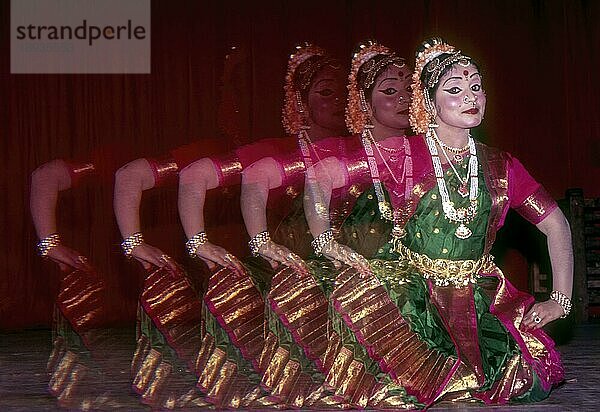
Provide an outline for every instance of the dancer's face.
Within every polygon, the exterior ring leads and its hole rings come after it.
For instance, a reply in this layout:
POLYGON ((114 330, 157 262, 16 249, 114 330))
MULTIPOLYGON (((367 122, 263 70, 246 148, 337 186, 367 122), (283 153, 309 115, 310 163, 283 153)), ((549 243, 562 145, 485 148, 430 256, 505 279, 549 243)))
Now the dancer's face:
POLYGON ((344 74, 342 70, 327 66, 316 73, 309 87, 308 94, 308 107, 309 115, 313 123, 323 128, 331 131, 332 135, 337 135, 342 134, 345 130, 344 110, 347 97, 344 74))
POLYGON ((411 74, 408 67, 404 66, 400 68, 391 64, 376 77, 371 96, 371 106, 374 123, 378 123, 388 128, 403 130, 409 128, 409 108, 411 92, 411 74))
POLYGON ((485 112, 486 100, 486 96, 482 86, 481 77, 477 67, 471 63, 466 66, 457 63, 446 73, 440 79, 434 97, 434 103, 436 110, 436 122, 441 126, 448 126, 456 128, 468 129, 478 126, 481 122, 485 112))

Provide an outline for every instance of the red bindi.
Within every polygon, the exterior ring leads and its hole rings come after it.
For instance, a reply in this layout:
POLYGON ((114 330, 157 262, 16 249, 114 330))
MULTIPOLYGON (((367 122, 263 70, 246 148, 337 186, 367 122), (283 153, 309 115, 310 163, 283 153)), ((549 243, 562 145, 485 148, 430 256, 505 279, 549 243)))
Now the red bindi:
POLYGON ((464 70, 463 73, 464 76, 468 76, 469 72, 466 70, 464 70))

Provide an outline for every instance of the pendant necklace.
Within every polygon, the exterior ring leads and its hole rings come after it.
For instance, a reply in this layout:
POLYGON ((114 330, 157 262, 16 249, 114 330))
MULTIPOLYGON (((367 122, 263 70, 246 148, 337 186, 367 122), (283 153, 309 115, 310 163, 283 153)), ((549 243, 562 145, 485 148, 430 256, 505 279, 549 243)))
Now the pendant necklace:
MULTIPOLYGON (((435 132, 433 136, 436 143, 440 146, 445 157, 453 172, 460 182, 460 185, 457 191, 464 198, 469 195, 468 183, 469 179, 469 172, 467 172, 467 176, 463 179, 455 167, 453 163, 450 159, 446 151, 446 147, 450 147, 441 142, 441 141, 435 132)), ((461 162, 464 159, 460 156, 461 162)), ((460 155, 454 155, 456 160, 456 156, 460 155)), ((456 149, 458 150, 463 150, 462 149, 456 149)), ((455 149, 457 148, 450 148, 455 149)), ((468 143, 467 146, 468 149, 468 143)))
POLYGON ((452 223, 457 223, 458 227, 455 231, 455 236, 460 239, 467 239, 472 235, 472 231, 466 226, 474 220, 477 214, 478 184, 478 161, 474 141, 470 135, 468 142, 470 158, 469 157, 468 176, 464 182, 458 175, 460 181, 466 186, 470 179, 469 196, 469 207, 456 209, 454 204, 450 199, 444 176, 442 167, 435 140, 440 141, 434 129, 429 129, 426 135, 426 142, 430 152, 438 187, 442 202, 442 206, 445 218, 452 223))
MULTIPOLYGON (((410 155, 410 148, 407 138, 404 139, 404 149, 393 149, 385 148, 377 143, 374 138, 371 131, 372 125, 366 125, 362 135, 362 143, 367 155, 367 160, 372 181, 378 202, 378 206, 382 219, 392 221, 394 225, 392 231, 393 238, 402 238, 407 234, 401 222, 401 211, 396 209, 386 200, 382 185, 380 178, 377 162, 374 155, 373 146, 376 146, 378 152, 397 187, 399 182, 382 155, 379 147, 390 153, 399 153, 403 151, 405 155, 404 164, 402 168, 403 172, 402 180, 404 180, 405 186, 405 192, 404 194, 407 200, 412 188, 413 181, 412 170, 412 159, 410 155)), ((395 188, 391 191, 398 196, 399 194, 395 188)))

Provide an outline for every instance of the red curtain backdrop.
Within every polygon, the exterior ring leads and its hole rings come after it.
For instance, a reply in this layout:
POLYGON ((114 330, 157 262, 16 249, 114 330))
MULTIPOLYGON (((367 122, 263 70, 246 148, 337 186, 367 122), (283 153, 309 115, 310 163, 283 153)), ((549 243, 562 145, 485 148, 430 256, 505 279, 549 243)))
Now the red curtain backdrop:
MULTIPOLYGON (((489 106, 479 135, 487 142, 516 155, 555 198, 561 198, 568 187, 582 187, 587 198, 600 196, 600 122, 599 35, 600 1, 499 0, 480 2, 458 0, 386 1, 237 1, 157 0, 152 2, 152 73, 147 75, 10 75, 10 2, 0 5, 0 102, 1 166, 0 217, 3 245, 0 256, 0 329, 49 325, 59 275, 55 266, 35 256, 36 238, 28 208, 30 174, 37 166, 56 158, 97 160, 107 171, 131 159, 164 153, 183 144, 220 135, 218 113, 224 57, 229 46, 245 48, 248 59, 243 69, 229 80, 246 115, 240 127, 252 138, 281 136, 280 113, 286 59, 293 46, 306 40, 322 45, 348 61, 357 42, 371 37, 395 49, 411 62, 416 47, 425 37, 441 36, 476 58, 483 70, 489 106)), ((112 210, 112 171, 91 184, 65 193, 59 200, 59 228, 67 244, 74 245, 97 264, 113 290, 111 307, 126 322, 132 321, 141 275, 134 264, 125 261, 118 249, 119 238, 112 210)), ((146 194, 141 218, 149 240, 175 256, 182 256, 183 240, 176 214, 176 187, 146 194)))

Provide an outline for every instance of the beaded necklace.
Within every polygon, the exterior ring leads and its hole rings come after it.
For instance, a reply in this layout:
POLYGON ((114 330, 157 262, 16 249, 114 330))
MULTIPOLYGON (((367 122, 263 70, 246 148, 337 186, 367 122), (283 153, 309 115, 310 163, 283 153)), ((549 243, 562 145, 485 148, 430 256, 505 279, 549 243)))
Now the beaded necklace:
POLYGON ((431 155, 438 187, 440 194, 445 218, 451 222, 459 224, 455 232, 455 236, 460 239, 467 239, 472 235, 472 231, 466 226, 474 220, 477 214, 478 182, 478 161, 476 153, 475 144, 473 139, 469 134, 469 139, 468 143, 470 156, 467 181, 463 182, 466 184, 470 177, 469 199, 471 204, 466 208, 455 208, 454 204, 450 199, 447 187, 445 181, 442 167, 435 141, 439 139, 434 129, 430 128, 426 134, 426 141, 431 155))
MULTIPOLYGON (((435 132, 434 132, 433 136, 435 141, 442 148, 442 152, 453 172, 460 182, 461 184, 457 191, 463 198, 469 196, 469 191, 467 186, 469 179, 469 172, 463 180, 462 176, 458 172, 452 161, 450 159, 445 149, 445 145, 439 138, 435 132)), ((467 143, 466 147, 469 148, 469 144, 467 143)), ((463 157, 462 159, 462 155, 460 160, 462 163, 463 157)))
MULTIPOLYGON (((405 236, 406 232, 402 225, 401 221, 402 213, 400 209, 393 208, 391 204, 386 200, 379 173, 377 162, 374 155, 373 146, 384 148, 375 141, 371 131, 371 127, 366 126, 362 134, 362 143, 366 153, 371 178, 375 191, 378 202, 378 206, 381 218, 393 222, 392 236, 396 238, 401 238, 405 236)), ((412 159, 410 153, 410 147, 407 139, 404 139, 404 146, 405 158, 403 170, 403 175, 401 179, 405 181, 405 199, 408 199, 412 190, 413 183, 412 168, 412 159)), ((379 150, 379 154, 382 159, 392 178, 397 186, 399 182, 379 150)), ((403 149, 390 149, 398 153, 403 149)), ((397 194, 396 190, 392 190, 392 193, 397 194)))
POLYGON ((318 216, 324 219, 329 217, 328 209, 324 203, 320 192, 317 188, 317 177, 313 166, 313 162, 310 151, 311 146, 318 157, 317 151, 308 134, 309 126, 302 126, 298 134, 298 144, 301 151, 305 168, 306 178, 310 186, 313 190, 315 198, 315 209, 318 216))
POLYGON ((441 141, 436 134, 436 141, 443 150, 443 151, 447 159, 449 157, 448 156, 446 152, 447 151, 451 153, 455 155, 453 157, 456 162, 461 162, 464 160, 463 155, 463 153, 467 151, 469 149, 469 145, 468 143, 464 146, 459 148, 450 146, 441 141))

